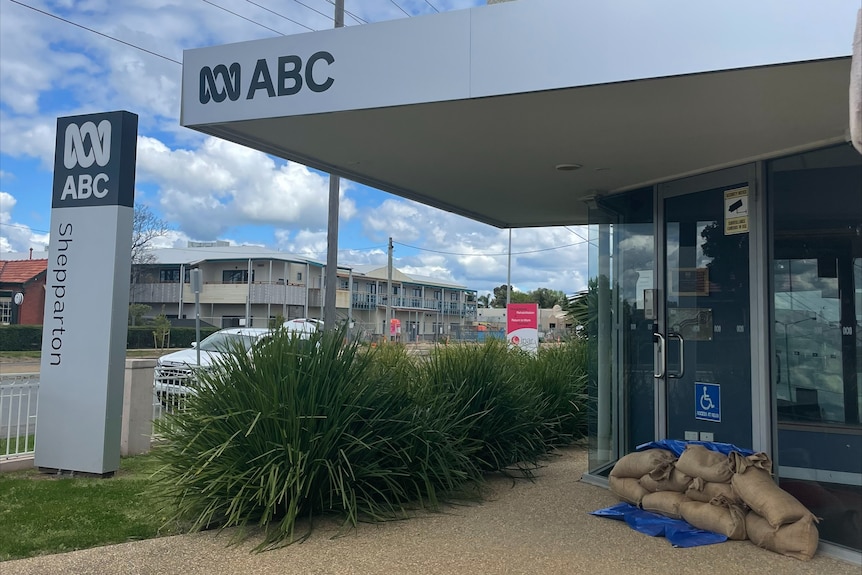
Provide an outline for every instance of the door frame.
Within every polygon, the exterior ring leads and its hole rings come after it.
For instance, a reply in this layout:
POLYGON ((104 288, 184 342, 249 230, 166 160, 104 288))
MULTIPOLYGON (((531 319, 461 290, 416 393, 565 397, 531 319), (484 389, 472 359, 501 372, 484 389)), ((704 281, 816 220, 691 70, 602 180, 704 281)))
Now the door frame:
MULTIPOLYGON (((749 191, 749 281, 751 376, 752 449, 774 453, 773 424, 776 420, 770 385, 771 357, 769 353, 769 293, 767 225, 768 221, 763 199, 762 162, 755 162, 658 184, 655 188, 654 207, 656 268, 654 274, 657 291, 656 304, 657 319, 656 324, 658 333, 666 333, 666 241, 664 203, 666 199, 748 181, 749 191)), ((655 378, 655 439, 667 438, 667 377, 655 378)), ((656 352, 656 364, 661 356, 656 352)))

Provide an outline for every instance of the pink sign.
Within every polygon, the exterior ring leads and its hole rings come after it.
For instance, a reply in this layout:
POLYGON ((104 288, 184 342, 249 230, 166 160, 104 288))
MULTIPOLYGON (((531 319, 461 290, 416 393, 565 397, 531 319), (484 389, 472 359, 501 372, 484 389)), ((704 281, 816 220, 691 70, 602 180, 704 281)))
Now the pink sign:
POLYGON ((534 303, 525 304, 509 304, 507 307, 507 339, 511 344, 529 352, 536 353, 538 350, 538 304, 534 303))

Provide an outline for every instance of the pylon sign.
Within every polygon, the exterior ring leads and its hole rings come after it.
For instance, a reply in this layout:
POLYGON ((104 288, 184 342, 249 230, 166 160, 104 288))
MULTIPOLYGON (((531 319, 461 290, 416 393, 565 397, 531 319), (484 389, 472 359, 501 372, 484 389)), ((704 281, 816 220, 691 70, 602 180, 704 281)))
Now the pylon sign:
POLYGON ((129 112, 121 111, 57 119, 57 127, 38 409, 35 465, 45 470, 110 474, 117 470, 119 465, 130 276, 137 132, 138 116, 129 112))

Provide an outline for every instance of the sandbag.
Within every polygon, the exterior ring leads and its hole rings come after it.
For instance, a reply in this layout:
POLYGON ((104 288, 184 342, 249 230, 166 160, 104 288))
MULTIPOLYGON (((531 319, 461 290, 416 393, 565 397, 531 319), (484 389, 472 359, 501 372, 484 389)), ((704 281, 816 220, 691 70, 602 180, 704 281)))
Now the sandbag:
POLYGON ((660 479, 655 479, 653 474, 647 474, 640 478, 641 485, 650 492, 666 491, 684 493, 692 481, 692 478, 684 474, 677 469, 672 467, 667 475, 660 479))
POLYGON ((722 534, 733 540, 746 540, 745 515, 741 508, 734 506, 726 507, 695 501, 679 503, 679 511, 685 521, 700 529, 722 534))
POLYGON ((793 523, 807 517, 814 519, 814 515, 800 502, 794 497, 779 487, 773 480, 769 472, 763 469, 755 468, 749 468, 743 473, 737 473, 733 475, 731 483, 735 494, 740 498, 755 512, 766 519, 772 527, 776 528, 789 523, 793 523))
POLYGON ((661 491, 653 493, 649 493, 643 497, 641 506, 644 510, 656 513, 676 519, 682 519, 679 509, 680 504, 685 502, 690 501, 683 493, 672 491, 661 491))
POLYGON ((772 461, 766 453, 762 452, 755 453, 751 455, 746 456, 738 452, 730 452, 729 458, 732 471, 736 473, 744 473, 748 468, 752 467, 764 470, 771 473, 772 469, 772 461))
POLYGON ((734 492, 730 483, 722 483, 708 482, 700 478, 694 478, 689 485, 685 493, 688 498, 692 500, 707 503, 720 496, 725 498, 733 504, 741 506, 745 503, 734 492))
POLYGON ((730 481, 733 473, 728 456, 712 450, 698 444, 688 444, 676 464, 676 468, 690 477, 699 477, 709 482, 724 483, 730 481))
POLYGON ((676 460, 675 456, 670 451, 662 449, 650 449, 642 451, 630 453, 621 458, 615 465, 610 474, 613 477, 638 479, 647 474, 653 472, 661 466, 667 466, 676 460))
POLYGON ((609 476, 609 489, 622 500, 640 507, 643 497, 649 493, 643 486, 640 486, 639 479, 609 476))
POLYGON ((812 517, 805 517, 793 523, 784 525, 776 529, 772 527, 766 519, 752 510, 746 516, 745 524, 748 536, 753 543, 759 547, 805 561, 810 560, 816 552, 819 540, 819 533, 812 517))

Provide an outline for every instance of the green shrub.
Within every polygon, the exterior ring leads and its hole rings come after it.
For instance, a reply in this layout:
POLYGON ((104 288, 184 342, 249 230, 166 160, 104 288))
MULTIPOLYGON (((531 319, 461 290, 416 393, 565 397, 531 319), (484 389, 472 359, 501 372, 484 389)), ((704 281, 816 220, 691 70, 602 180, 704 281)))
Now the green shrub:
MULTIPOLYGON (((0 326, 0 351, 41 351, 43 325, 10 325, 8 326, 0 326)), ((150 349, 154 347, 153 325, 128 327, 127 340, 127 349, 150 349)), ((186 348, 191 347, 191 343, 196 340, 196 332, 194 327, 173 327, 170 331, 170 342, 172 347, 179 348, 186 348)), ((201 339, 215 332, 218 328, 201 328, 201 339)))
POLYGON ((347 527, 364 518, 378 520, 402 517, 409 506, 437 507, 440 495, 459 489, 480 474, 469 455, 476 447, 462 434, 457 416, 443 423, 417 407, 395 377, 380 377, 386 370, 372 369, 375 353, 358 353, 358 345, 345 343, 344 332, 316 334, 309 345, 280 330, 269 344, 255 347, 249 354, 235 349, 212 369, 202 373, 183 413, 166 416, 158 428, 169 442, 157 453, 165 464, 159 486, 177 520, 190 520, 196 529, 257 524, 265 529, 264 548, 294 541, 295 522, 300 518, 331 512, 342 514, 347 527))
MULTIPOLYGON (((129 327, 127 338, 127 349, 149 349, 154 348, 153 325, 129 327)), ((192 342, 196 341, 196 330, 192 327, 172 327, 170 330, 170 345, 174 348, 190 348, 192 342)), ((201 327, 201 340, 219 329, 212 327, 206 328, 201 327)))
POLYGON ((0 326, 0 351, 37 351, 41 350, 42 333, 42 325, 8 325, 6 326, 0 326))
POLYGON ((438 347, 427 361, 420 366, 421 382, 415 391, 418 402, 432 413, 438 413, 442 418, 447 413, 457 414, 462 428, 459 432, 476 445, 476 451, 472 454, 482 472, 503 471, 513 467, 527 475, 549 448, 544 439, 546 425, 556 425, 542 420, 545 400, 523 376, 529 357, 517 350, 509 350, 505 342, 491 340, 481 345, 464 344, 438 347))
POLYGON ((561 345, 542 347, 537 356, 531 360, 525 374, 546 401, 542 403, 544 420, 555 425, 548 425, 543 428, 546 441, 553 446, 566 445, 584 437, 586 433, 586 412, 585 407, 587 402, 586 385, 586 342, 580 339, 572 339, 561 345))

